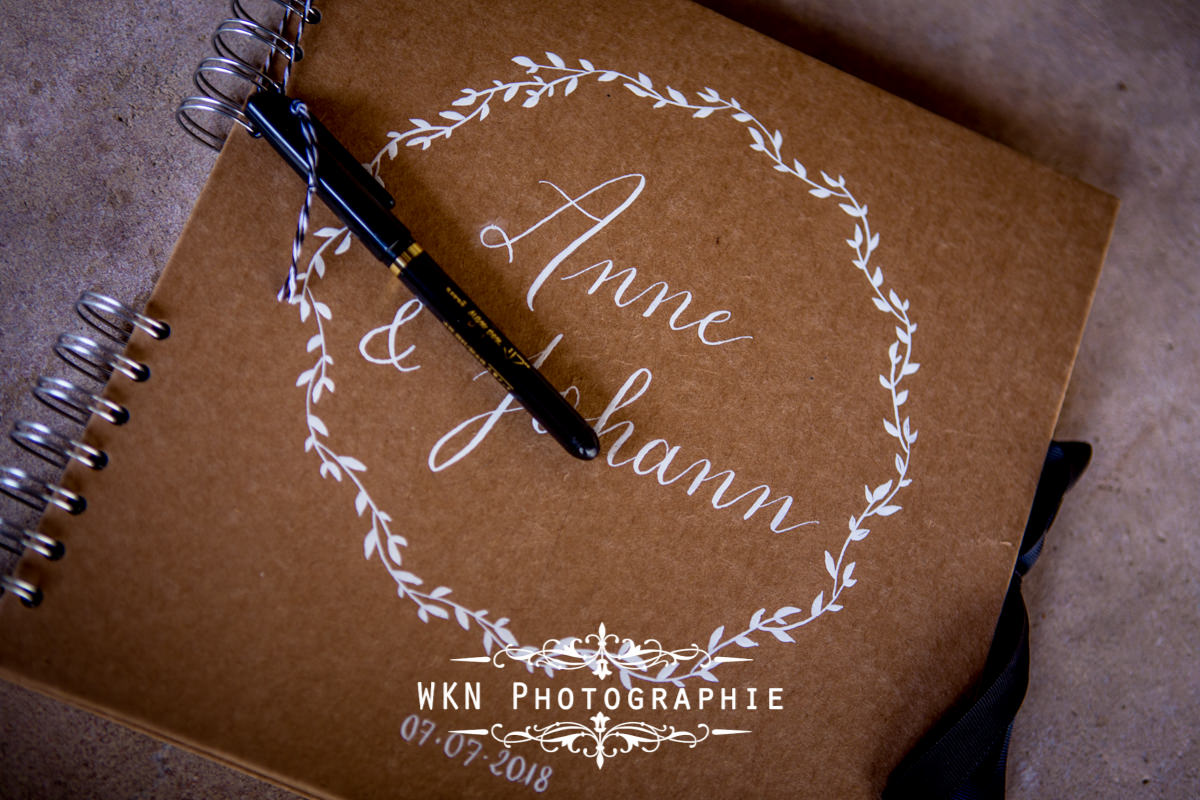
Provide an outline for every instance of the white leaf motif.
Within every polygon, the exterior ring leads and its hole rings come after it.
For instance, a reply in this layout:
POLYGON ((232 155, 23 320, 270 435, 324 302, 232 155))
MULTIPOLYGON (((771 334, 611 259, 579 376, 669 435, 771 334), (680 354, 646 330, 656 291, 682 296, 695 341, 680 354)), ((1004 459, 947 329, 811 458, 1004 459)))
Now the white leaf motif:
POLYGON ((722 625, 713 631, 710 637, 707 648, 707 652, 711 654, 716 648, 724 632, 724 626, 722 625))
MULTIPOLYGON (((376 176, 384 153, 394 158, 400 142, 425 150, 436 140, 447 138, 463 123, 487 118, 489 100, 500 95, 506 103, 525 92, 522 107, 531 108, 560 88, 563 98, 576 92, 581 79, 593 75, 598 82, 622 81, 627 91, 656 108, 671 106, 687 111, 692 118, 703 119, 727 109, 733 121, 749 129, 752 150, 766 153, 766 165, 778 172, 795 175, 806 184, 800 188, 819 200, 835 196, 840 210, 856 220, 845 243, 855 252, 847 260, 870 282, 873 305, 894 317, 896 336, 889 349, 892 374, 879 374, 879 382, 892 399, 894 420, 883 419, 886 432, 901 442, 893 478, 873 488, 864 485, 865 504, 858 518, 850 515, 847 538, 836 558, 832 549, 823 549, 823 566, 834 582, 833 595, 826 606, 823 591, 813 598, 808 611, 785 605, 763 627, 764 608, 755 611, 747 628, 726 638, 724 624, 711 632, 706 659, 677 673, 678 662, 668 663, 658 671, 657 680, 683 686, 688 679, 716 682, 714 653, 724 646, 755 647, 765 640, 751 634, 766 629, 779 642, 795 642, 788 628, 794 630, 827 611, 840 611, 840 590, 855 584, 853 561, 843 567, 849 543, 864 540, 871 531, 859 525, 870 516, 887 517, 902 510, 891 498, 912 480, 908 477, 910 445, 917 435, 901 412, 910 391, 898 388, 902 378, 917 371, 911 341, 916 326, 907 317, 909 303, 885 285, 881 267, 871 261, 881 235, 872 232, 867 221, 868 206, 846 188, 844 176, 819 172, 824 184, 814 184, 798 157, 788 166, 782 151, 784 135, 744 110, 735 98, 724 99, 710 86, 695 93, 701 104, 690 105, 688 94, 665 82, 659 91, 645 72, 625 74, 614 70, 596 70, 592 62, 579 58, 577 70, 556 53, 546 50, 544 64, 522 55, 511 59, 529 75, 517 81, 492 80, 484 91, 467 88, 442 106, 463 109, 436 112, 445 124, 432 125, 419 117, 411 119, 411 129, 391 134, 368 168, 376 176), (560 70, 548 78, 538 72, 560 70)), ((448 619, 451 610, 458 625, 468 631, 473 620, 480 625, 484 650, 490 653, 498 642, 520 647, 505 618, 494 623, 486 619, 487 610, 473 611, 447 599, 451 588, 442 585, 427 594, 412 589, 423 581, 415 572, 400 569, 403 539, 386 528, 391 517, 377 507, 355 473, 367 469, 359 460, 337 454, 329 444, 317 437, 330 435, 324 423, 311 413, 305 449, 319 454, 322 477, 341 479, 343 471, 355 485, 354 507, 360 517, 371 511, 372 529, 364 539, 364 556, 369 560, 377 549, 397 587, 397 594, 415 604, 418 618, 427 623, 431 618, 448 619)), ((335 388, 326 372, 331 363, 322 326, 307 341, 307 352, 321 351, 316 366, 302 374, 296 385, 308 387, 310 402, 335 388)), ((337 256, 349 250, 352 235, 344 228, 320 228, 317 235, 328 240, 309 261, 309 271, 324 276, 324 247, 331 246, 337 256)), ((635 671, 649 669, 632 640, 623 640, 618 678, 625 687, 632 686, 635 671)), ((305 283, 303 294, 295 299, 303 322, 314 312, 319 321, 331 319, 331 311, 305 283)), ((551 675, 550 666, 526 663, 526 668, 542 667, 551 675)), ((583 650, 586 656, 598 655, 596 650, 583 650)))
POLYGON ((342 466, 349 470, 356 471, 366 471, 367 467, 359 460, 349 456, 340 456, 338 459, 342 466))
POLYGON ((406 571, 399 571, 395 573, 395 577, 402 583, 407 585, 418 586, 422 584, 423 580, 418 576, 413 573, 406 571))

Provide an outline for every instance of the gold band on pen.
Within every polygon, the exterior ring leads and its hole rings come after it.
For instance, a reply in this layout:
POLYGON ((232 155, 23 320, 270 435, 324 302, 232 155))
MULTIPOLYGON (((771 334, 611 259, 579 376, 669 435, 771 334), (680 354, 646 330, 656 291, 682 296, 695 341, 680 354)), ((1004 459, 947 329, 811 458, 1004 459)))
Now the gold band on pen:
POLYGON ((416 241, 403 251, 388 267, 394 276, 399 277, 409 263, 423 252, 423 248, 416 241))

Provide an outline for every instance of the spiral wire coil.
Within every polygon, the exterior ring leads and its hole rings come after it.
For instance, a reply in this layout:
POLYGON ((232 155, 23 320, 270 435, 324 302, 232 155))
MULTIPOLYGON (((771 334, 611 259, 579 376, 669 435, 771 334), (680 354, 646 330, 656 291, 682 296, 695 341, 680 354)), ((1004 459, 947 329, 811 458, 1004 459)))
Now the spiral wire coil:
MULTIPOLYGON (((138 313, 116 299, 93 292, 84 292, 74 306, 80 317, 95 333, 94 337, 64 332, 53 347, 57 355, 72 368, 102 387, 115 373, 140 383, 150 378, 149 366, 124 354, 123 349, 136 329, 159 341, 168 337, 171 328, 164 322, 138 313)), ((18 420, 9 436, 20 447, 61 471, 73 460, 92 470, 101 470, 109 463, 106 452, 38 421, 18 420)), ((33 388, 34 398, 77 425, 86 424, 92 415, 112 425, 122 425, 130 419, 127 408, 68 379, 42 376, 33 388)), ((26 470, 11 466, 0 466, 0 492, 40 513, 53 505, 74 516, 86 511, 85 497, 55 482, 37 477, 26 470)), ((46 534, 0 518, 0 548, 17 556, 33 554, 52 561, 63 557, 65 550, 63 543, 46 534)), ((0 573, 0 594, 10 592, 29 608, 40 604, 43 592, 34 584, 14 575, 0 573)))
MULTIPOLYGON (((215 54, 202 60, 192 75, 200 95, 185 98, 176 109, 176 120, 186 132, 213 150, 220 150, 231 129, 237 124, 254 133, 243 110, 245 98, 256 89, 284 90, 293 64, 304 56, 299 43, 306 24, 319 23, 321 15, 309 0, 257 0, 263 10, 253 14, 242 0, 231 0, 231 16, 219 24, 212 37, 215 54)), ((136 329, 157 340, 166 339, 170 330, 166 323, 140 314, 115 299, 86 291, 74 307, 95 335, 61 334, 54 346, 55 353, 82 376, 103 386, 117 373, 137 383, 150 379, 149 367, 122 352, 136 329)), ((129 421, 129 410, 74 380, 42 376, 31 391, 38 401, 77 425, 85 425, 94 416, 116 427, 129 421)), ((60 470, 74 460, 90 470, 102 470, 109 461, 106 452, 39 422, 19 420, 9 435, 18 446, 60 470)), ((85 512, 86 499, 70 489, 13 466, 0 466, 0 492, 40 513, 53 505, 73 515, 85 512)), ((66 551, 63 543, 46 534, 0 518, 0 548, 18 556, 33 554, 48 560, 60 560, 66 551)), ((29 581, 0 571, 0 594, 11 593, 29 608, 43 601, 42 590, 29 581)))
POLYGON ((177 108, 176 119, 186 132, 211 149, 219 150, 235 124, 254 132, 242 108, 245 100, 256 89, 284 91, 292 65, 303 57, 300 41, 305 25, 320 22, 320 12, 307 0, 262 0, 268 12, 282 13, 282 18, 274 26, 270 20, 271 14, 251 14, 241 0, 231 0, 231 17, 220 23, 212 36, 215 55, 203 59, 193 73, 193 82, 201 94, 185 98, 177 108))

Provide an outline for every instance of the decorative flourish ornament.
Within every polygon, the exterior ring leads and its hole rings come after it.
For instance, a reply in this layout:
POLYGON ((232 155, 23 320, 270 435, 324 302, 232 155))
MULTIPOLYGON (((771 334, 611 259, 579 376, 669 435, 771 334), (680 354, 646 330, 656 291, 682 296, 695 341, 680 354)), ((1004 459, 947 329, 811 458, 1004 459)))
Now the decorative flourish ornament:
POLYGON ((602 768, 606 759, 638 750, 647 753, 656 752, 663 743, 677 743, 692 748, 710 736, 730 735, 751 732, 746 730, 712 728, 706 724, 700 724, 696 731, 682 730, 670 725, 655 726, 648 723, 634 721, 624 722, 608 727, 609 718, 601 711, 589 718, 590 726, 577 722, 557 722, 546 725, 531 725, 519 730, 504 732, 501 724, 494 725, 488 733, 506 747, 535 741, 548 754, 562 749, 594 759, 598 768, 602 768))
POLYGON ((597 633, 581 638, 572 636, 561 639, 548 639, 539 649, 528 646, 506 646, 491 657, 474 657, 451 659, 458 661, 491 662, 498 667, 503 667, 506 659, 523 663, 531 669, 544 669, 550 671, 590 669, 597 678, 603 680, 613 673, 611 665, 620 673, 647 673, 651 668, 662 665, 676 665, 690 660, 710 661, 709 666, 731 661, 748 661, 752 659, 733 657, 710 657, 707 651, 695 644, 675 650, 664 650, 658 640, 650 639, 640 643, 607 632, 605 624, 601 622, 597 633), (595 643, 595 648, 585 647, 589 643, 595 643))

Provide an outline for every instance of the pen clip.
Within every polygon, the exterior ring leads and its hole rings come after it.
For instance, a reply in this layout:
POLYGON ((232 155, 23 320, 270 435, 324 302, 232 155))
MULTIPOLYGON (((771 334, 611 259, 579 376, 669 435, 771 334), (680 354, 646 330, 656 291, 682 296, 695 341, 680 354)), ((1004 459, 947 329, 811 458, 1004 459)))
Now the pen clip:
MULTIPOLYGON (((389 265, 413 241, 410 232, 390 213, 394 202, 389 194, 324 126, 310 114, 308 121, 315 136, 318 156, 315 174, 317 192, 325 202, 377 258, 389 265)), ((301 177, 308 178, 308 143, 292 100, 279 92, 261 89, 248 99, 245 110, 254 129, 261 134, 301 177)))
MULTIPOLYGON (((269 89, 261 89, 249 98, 246 108, 254 133, 267 138, 296 169, 303 174, 304 154, 308 147, 301 130, 299 118, 288 95, 269 89)), ((395 201, 386 190, 327 128, 309 111, 309 120, 316 135, 318 159, 317 173, 319 178, 333 166, 386 209, 394 209, 395 201)))
POLYGON ((316 133, 318 153, 318 172, 320 160, 330 158, 337 164, 353 179, 387 209, 392 209, 395 205, 394 199, 385 189, 325 126, 310 112, 310 120, 316 133))

